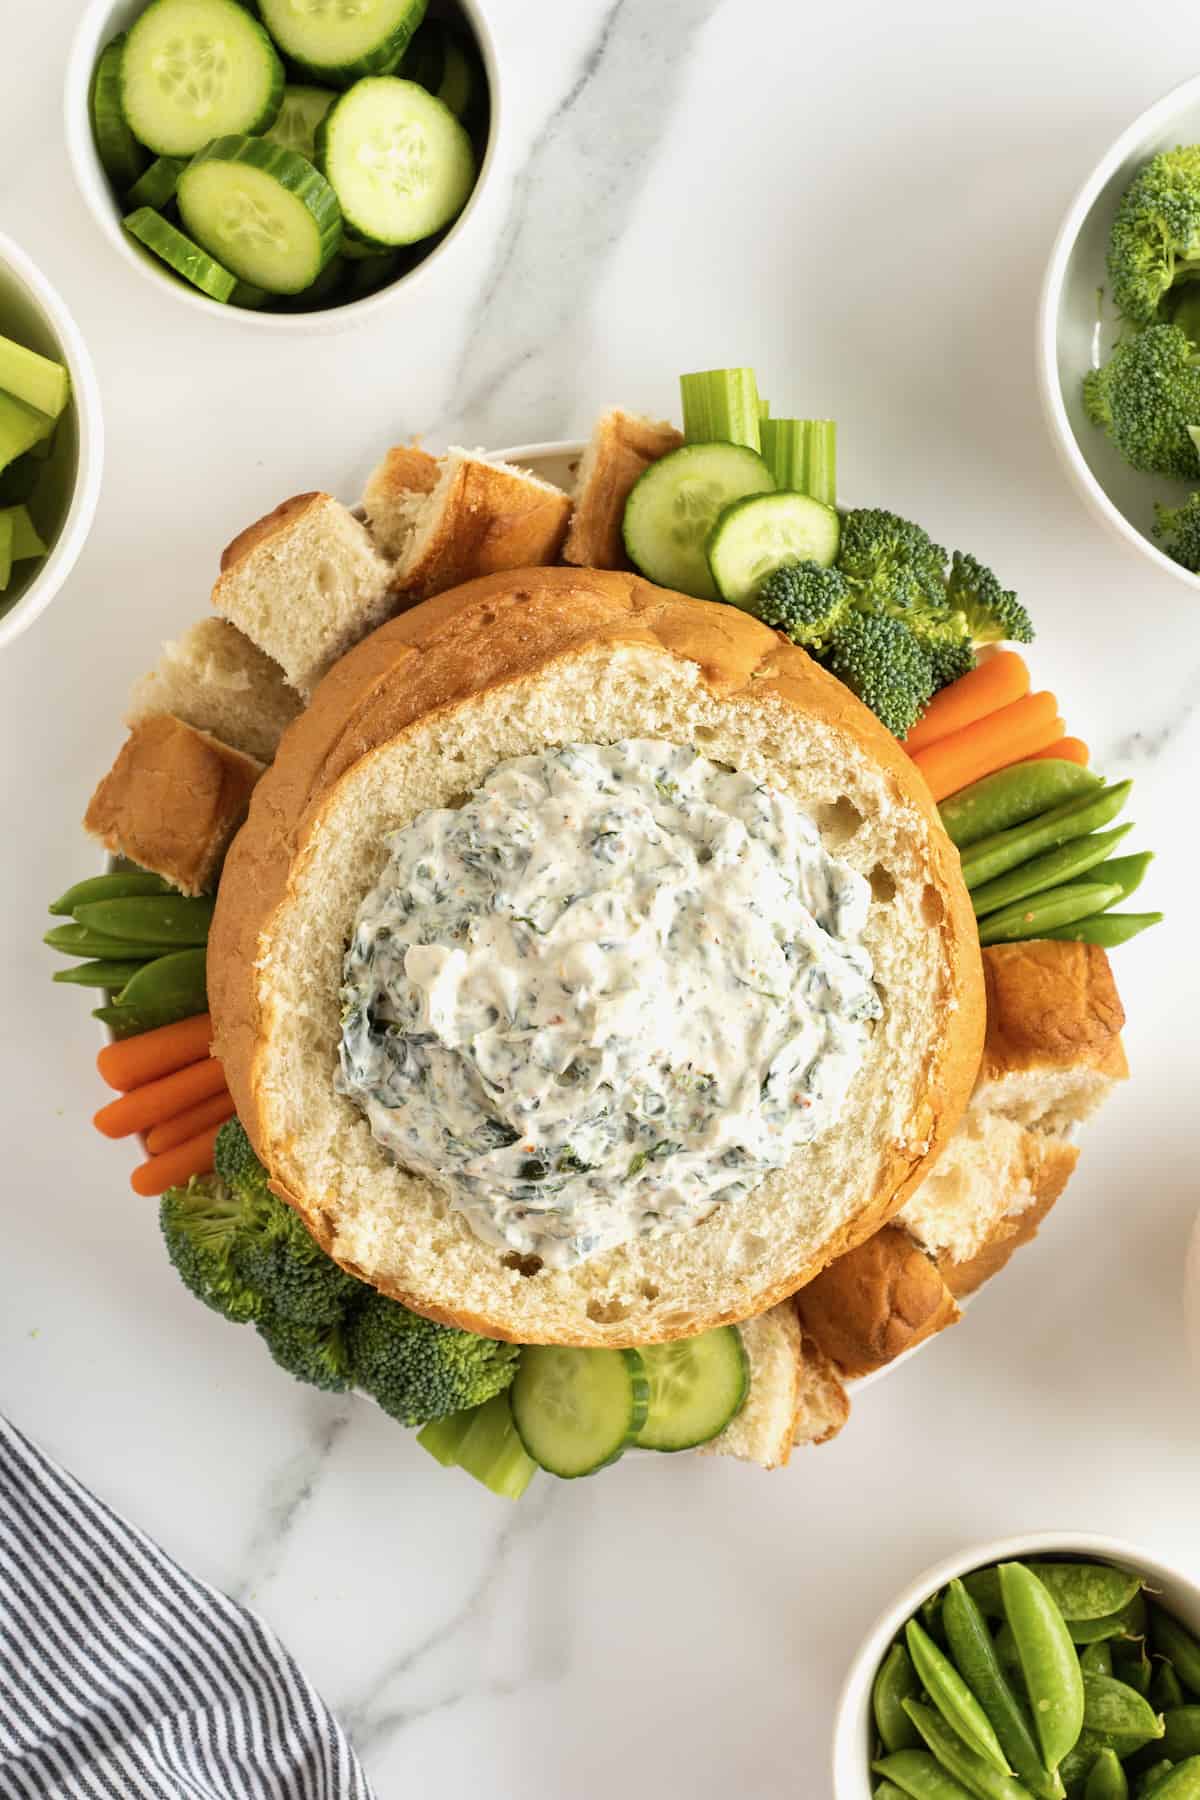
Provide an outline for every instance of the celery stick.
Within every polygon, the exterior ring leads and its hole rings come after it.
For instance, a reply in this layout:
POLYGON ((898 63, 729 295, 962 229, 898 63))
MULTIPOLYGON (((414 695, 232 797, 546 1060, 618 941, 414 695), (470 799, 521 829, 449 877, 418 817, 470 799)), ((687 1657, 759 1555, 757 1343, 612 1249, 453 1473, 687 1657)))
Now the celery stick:
POLYGON ((11 575, 12 563, 13 523, 10 514, 0 514, 0 591, 7 589, 11 575))
POLYGON ((417 1434, 417 1441, 444 1467, 459 1466, 500 1497, 518 1499, 523 1494, 537 1468, 524 1449, 513 1425, 507 1392, 480 1406, 430 1423, 417 1434))
POLYGON ((836 506, 836 423, 828 420, 769 419, 762 424, 762 453, 780 490, 798 492, 829 506, 836 506))
POLYGON ((48 435, 53 428, 54 420, 6 392, 0 390, 0 470, 5 467, 48 435))
POLYGON ((0 336, 0 388, 32 408, 55 419, 61 414, 69 398, 70 388, 69 376, 65 367, 5 337, 0 336))
POLYGON ((34 558, 39 558, 47 555, 47 548, 36 529, 26 506, 22 504, 0 510, 0 518, 8 518, 11 529, 11 557, 13 562, 34 558))
POLYGON ((685 374, 680 380, 684 432, 686 443, 724 442, 747 447, 757 452, 760 448, 759 401, 754 371, 748 367, 685 374))
POLYGON ((760 429, 763 422, 770 418, 770 401, 760 395, 759 400, 759 415, 760 429))

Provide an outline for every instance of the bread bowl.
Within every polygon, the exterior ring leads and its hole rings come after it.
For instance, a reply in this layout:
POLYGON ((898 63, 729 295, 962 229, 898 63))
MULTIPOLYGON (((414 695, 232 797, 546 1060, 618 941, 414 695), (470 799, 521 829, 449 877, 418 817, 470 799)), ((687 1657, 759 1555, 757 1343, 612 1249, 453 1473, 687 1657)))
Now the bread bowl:
POLYGON ((515 1341, 620 1346, 685 1336, 764 1312, 886 1221, 918 1184, 956 1127, 974 1083, 983 1035, 984 998, 977 932, 954 852, 911 762, 874 718, 813 662, 746 614, 669 593, 626 574, 545 567, 485 578, 424 603, 381 627, 334 666, 284 740, 225 865, 209 950, 215 1042, 242 1119, 280 1192, 337 1261, 428 1317, 515 1341), (503 760, 574 740, 611 742, 624 736, 696 742, 715 762, 745 771, 816 813, 823 845, 873 883, 865 938, 886 1003, 839 1122, 740 1201, 687 1231, 628 1243, 565 1271, 530 1264, 478 1239, 438 1187, 407 1174, 377 1145, 356 1106, 334 1091, 342 959, 357 910, 385 864, 384 834, 471 791, 503 760))

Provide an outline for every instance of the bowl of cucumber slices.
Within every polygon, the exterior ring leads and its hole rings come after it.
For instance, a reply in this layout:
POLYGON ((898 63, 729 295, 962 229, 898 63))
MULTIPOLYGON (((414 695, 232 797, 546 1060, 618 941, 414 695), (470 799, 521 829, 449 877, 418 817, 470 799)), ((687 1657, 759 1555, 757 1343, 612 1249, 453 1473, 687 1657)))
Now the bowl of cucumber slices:
POLYGON ((94 0, 85 8, 69 57, 65 94, 67 142, 78 186, 106 236, 125 260, 189 305, 273 330, 338 328, 388 302, 461 238, 492 165, 497 133, 497 67, 493 40, 476 0, 333 0, 325 6, 298 6, 294 0, 180 0, 94 0))

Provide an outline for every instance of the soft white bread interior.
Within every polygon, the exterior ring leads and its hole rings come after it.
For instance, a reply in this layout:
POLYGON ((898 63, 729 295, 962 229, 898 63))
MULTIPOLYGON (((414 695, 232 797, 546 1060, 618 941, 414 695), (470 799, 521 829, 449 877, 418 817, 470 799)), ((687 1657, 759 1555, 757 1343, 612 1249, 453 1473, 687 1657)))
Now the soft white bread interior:
POLYGON ((836 1436, 849 1418, 850 1404, 844 1383, 832 1361, 803 1333, 794 1303, 786 1300, 758 1317, 745 1321, 740 1328, 749 1366, 750 1386, 744 1407, 723 1433, 703 1448, 703 1453, 731 1456, 756 1463, 769 1470, 786 1465, 794 1447, 822 1444, 836 1436))
POLYGON ((573 513, 562 553, 565 561, 578 566, 623 570, 631 566, 625 552, 622 527, 626 501, 636 481, 652 463, 683 444, 682 434, 669 424, 612 408, 598 419, 580 465, 573 496, 573 513))
POLYGON ((363 506, 377 540, 395 559, 393 582, 395 593, 410 601, 424 599, 483 575, 556 562, 570 518, 571 500, 561 489, 515 466, 460 449, 452 449, 438 462, 438 478, 434 486, 399 485, 414 467, 425 480, 423 465, 415 465, 411 451, 402 458, 394 450, 369 480, 363 506))
POLYGON ((279 665, 291 686, 307 697, 328 668, 393 610, 390 564, 375 548, 365 527, 343 505, 326 493, 316 492, 292 497, 238 535, 221 555, 221 572, 212 594, 212 607, 279 665))
POLYGON ((841 1375, 832 1361, 807 1334, 803 1333, 797 1416, 794 1429, 795 1446, 820 1445, 830 1441, 843 1429, 850 1416, 850 1400, 841 1375))
POLYGON ((919 1181, 955 1127, 974 1082, 983 1030, 982 984, 977 933, 956 857, 912 762, 865 708, 806 656, 744 613, 671 594, 630 576, 555 568, 490 578, 398 616, 336 667, 286 738, 225 867, 209 951, 209 988, 218 1046, 240 1114, 276 1184, 331 1255, 386 1292, 433 1317, 525 1343, 634 1344, 678 1337, 765 1311, 889 1216, 919 1181), (630 1243, 566 1271, 533 1266, 482 1243, 439 1189, 400 1168, 376 1143, 359 1109, 334 1091, 343 953, 358 906, 384 866, 387 832, 473 789, 500 760, 574 740, 611 741, 634 735, 688 743, 787 792, 814 816, 828 844, 869 879, 875 898, 864 934, 885 1006, 839 1122, 751 1194, 690 1230, 630 1243))
POLYGON ((273 759, 280 737, 302 708, 301 696, 287 684, 280 666, 222 617, 208 617, 195 622, 178 640, 164 644, 157 666, 138 680, 131 693, 124 721, 129 728, 155 715, 171 715, 266 764, 273 759))
POLYGON ((197 894, 213 888, 226 848, 245 815, 250 795, 263 767, 259 762, 174 718, 156 715, 135 725, 112 766, 91 797, 84 821, 85 829, 109 850, 164 878, 186 894, 197 894))
POLYGON ((438 459, 414 445, 391 447, 369 478, 362 497, 362 506, 371 534, 379 548, 391 559, 399 557, 407 546, 421 498, 434 490, 442 474, 438 459))

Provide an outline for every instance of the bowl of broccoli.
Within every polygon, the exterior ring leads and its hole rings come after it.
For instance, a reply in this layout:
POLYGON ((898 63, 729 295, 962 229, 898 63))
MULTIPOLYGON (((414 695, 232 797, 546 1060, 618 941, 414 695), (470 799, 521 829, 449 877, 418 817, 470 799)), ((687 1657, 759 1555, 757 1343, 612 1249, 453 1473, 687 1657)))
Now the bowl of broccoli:
POLYGON ((1200 586, 1200 76, 1171 91, 1132 123, 1098 162, 1069 207, 1049 261, 1039 315, 1038 372, 1044 412, 1058 456, 1091 510, 1139 553, 1194 587, 1200 586))

